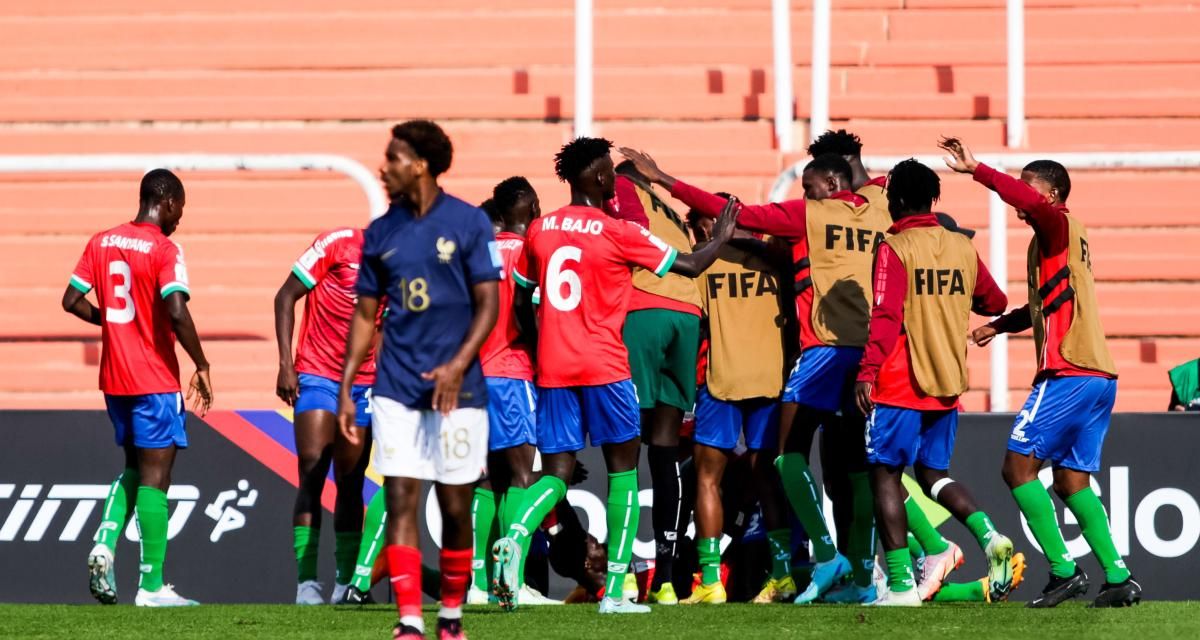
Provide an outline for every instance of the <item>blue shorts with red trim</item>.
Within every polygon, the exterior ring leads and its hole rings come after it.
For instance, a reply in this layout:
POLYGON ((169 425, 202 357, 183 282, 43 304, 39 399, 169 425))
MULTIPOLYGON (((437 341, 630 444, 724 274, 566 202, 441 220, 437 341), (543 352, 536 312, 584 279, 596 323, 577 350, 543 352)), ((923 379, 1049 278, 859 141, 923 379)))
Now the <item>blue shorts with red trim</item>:
POLYGON ((557 388, 539 388, 536 416, 538 450, 547 454, 582 450, 588 441, 593 446, 626 442, 640 436, 640 414, 637 394, 632 381, 628 379, 604 385, 557 388))
POLYGON ((536 444, 535 418, 537 395, 532 382, 525 380, 497 377, 485 377, 488 390, 489 450, 494 451, 511 448, 525 444, 536 444))
POLYGON ((1043 380, 1035 386, 1015 421, 1008 443, 1008 450, 1024 455, 1033 453, 1036 458, 1051 461, 1055 466, 1091 473, 1099 471, 1102 447, 1109 426, 1117 389, 1117 380, 1096 376, 1072 376, 1043 380))
POLYGON ((725 450, 732 450, 738 445, 739 436, 744 434, 746 447, 751 450, 773 449, 778 445, 779 415, 779 400, 774 398, 755 398, 733 401, 727 401, 715 398, 708 392, 706 384, 698 387, 695 417, 694 441, 707 446, 725 450))

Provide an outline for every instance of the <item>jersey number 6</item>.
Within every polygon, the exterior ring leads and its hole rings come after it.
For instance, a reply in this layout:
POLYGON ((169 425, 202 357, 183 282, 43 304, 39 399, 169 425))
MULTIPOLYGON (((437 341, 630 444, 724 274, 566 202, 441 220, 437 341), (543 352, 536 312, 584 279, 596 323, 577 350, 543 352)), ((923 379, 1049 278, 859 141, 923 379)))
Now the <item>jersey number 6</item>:
POLYGON ((575 271, 563 268, 565 262, 570 261, 578 263, 581 259, 582 253, 581 248, 570 246, 563 246, 553 252, 547 266, 547 285, 545 294, 551 305, 557 310, 567 312, 574 310, 580 303, 582 296, 582 287, 580 277, 575 271), (564 284, 568 292, 564 296, 562 290, 564 284))

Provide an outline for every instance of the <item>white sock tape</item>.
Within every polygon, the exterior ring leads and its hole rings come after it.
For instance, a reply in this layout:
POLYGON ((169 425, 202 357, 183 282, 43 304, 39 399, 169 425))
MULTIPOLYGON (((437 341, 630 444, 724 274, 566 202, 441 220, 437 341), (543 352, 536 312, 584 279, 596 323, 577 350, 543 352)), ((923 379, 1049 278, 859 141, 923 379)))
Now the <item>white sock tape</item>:
POLYGON ((947 477, 937 481, 931 488, 930 492, 931 496, 934 500, 937 500, 940 492, 948 485, 956 481, 951 478, 947 477))

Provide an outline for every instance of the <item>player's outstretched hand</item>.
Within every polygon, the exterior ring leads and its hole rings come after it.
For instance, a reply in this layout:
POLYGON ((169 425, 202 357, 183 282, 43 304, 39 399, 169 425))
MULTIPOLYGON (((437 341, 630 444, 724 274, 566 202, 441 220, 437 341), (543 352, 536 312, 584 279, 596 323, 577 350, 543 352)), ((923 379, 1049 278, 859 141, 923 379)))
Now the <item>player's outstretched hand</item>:
POLYGON ((855 399, 858 409, 865 415, 869 415, 874 407, 873 402, 870 398, 873 386, 872 383, 859 381, 855 385, 855 399))
POLYGON ((432 401, 432 408, 444 415, 448 415, 457 408, 458 401, 465 368, 451 361, 443 364, 428 372, 421 374, 423 379, 433 381, 435 385, 432 401))
POLYGON ((209 369, 197 369, 191 378, 185 400, 191 403, 193 413, 200 417, 204 417, 212 406, 213 400, 213 394, 209 369))
POLYGON ((277 396, 289 406, 294 407, 298 397, 298 376, 294 366, 290 366, 281 365, 279 371, 277 378, 277 396))
POLYGON ((944 157, 945 164, 953 170, 960 173, 973 174, 978 164, 971 151, 958 138, 950 137, 942 137, 938 143, 939 147, 951 155, 944 157))
POLYGON ((652 157, 647 153, 627 147, 620 147, 618 150, 620 154, 633 163, 638 172, 654 183, 661 184, 667 180, 667 175, 658 166, 652 157))
POLYGON ((712 242, 717 243, 724 243, 732 238, 736 229, 736 222, 741 210, 740 203, 736 196, 730 196, 726 202, 719 217, 714 226, 712 233, 712 242))
POLYGON ((972 331, 970 336, 971 342, 978 346, 983 347, 990 343, 997 334, 997 330, 990 325, 984 325, 972 331))
POLYGON ((359 431, 356 427, 356 405, 350 395, 348 390, 342 389, 339 393, 338 409, 337 418, 338 428, 342 437, 348 442, 353 445, 359 445, 359 431))

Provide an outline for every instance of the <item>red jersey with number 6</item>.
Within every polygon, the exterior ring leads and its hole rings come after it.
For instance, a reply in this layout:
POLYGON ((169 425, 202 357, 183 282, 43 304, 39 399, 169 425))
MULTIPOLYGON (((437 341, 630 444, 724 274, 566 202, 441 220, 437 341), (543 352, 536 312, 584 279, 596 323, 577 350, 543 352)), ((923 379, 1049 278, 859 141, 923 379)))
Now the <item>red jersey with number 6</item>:
POLYGON ((678 254, 676 250, 634 223, 609 217, 599 209, 581 206, 568 206, 533 221, 528 231, 525 250, 512 273, 517 284, 531 288, 541 286, 537 374, 539 387, 566 387, 603 385, 631 378, 627 354, 622 338, 622 330, 632 289, 631 265, 643 267, 661 277, 669 271, 678 254))
MULTIPOLYGON (((293 265, 292 272, 310 291, 306 298, 295 362, 296 372, 316 375, 336 381, 341 380, 351 320, 355 309, 357 296, 355 287, 359 271, 363 245, 363 230, 354 228, 340 228, 321 233, 293 265)), ((372 350, 365 359, 355 380, 354 385, 372 385, 375 379, 375 363, 372 350)))
POLYGON ((130 222, 96 234, 89 241, 70 279, 70 285, 86 294, 95 289, 101 314, 102 352, 99 373, 99 387, 105 394, 124 396, 180 392, 179 367, 175 352, 175 335, 164 299, 176 291, 190 297, 183 253, 179 245, 167 238, 156 224, 130 222))
POLYGON ((533 380, 533 366, 530 346, 520 341, 520 332, 513 309, 515 283, 511 274, 524 250, 524 237, 510 232, 502 232, 496 235, 496 247, 502 263, 501 281, 499 285, 500 301, 498 318, 495 326, 480 350, 479 355, 484 376, 528 380, 533 380))

